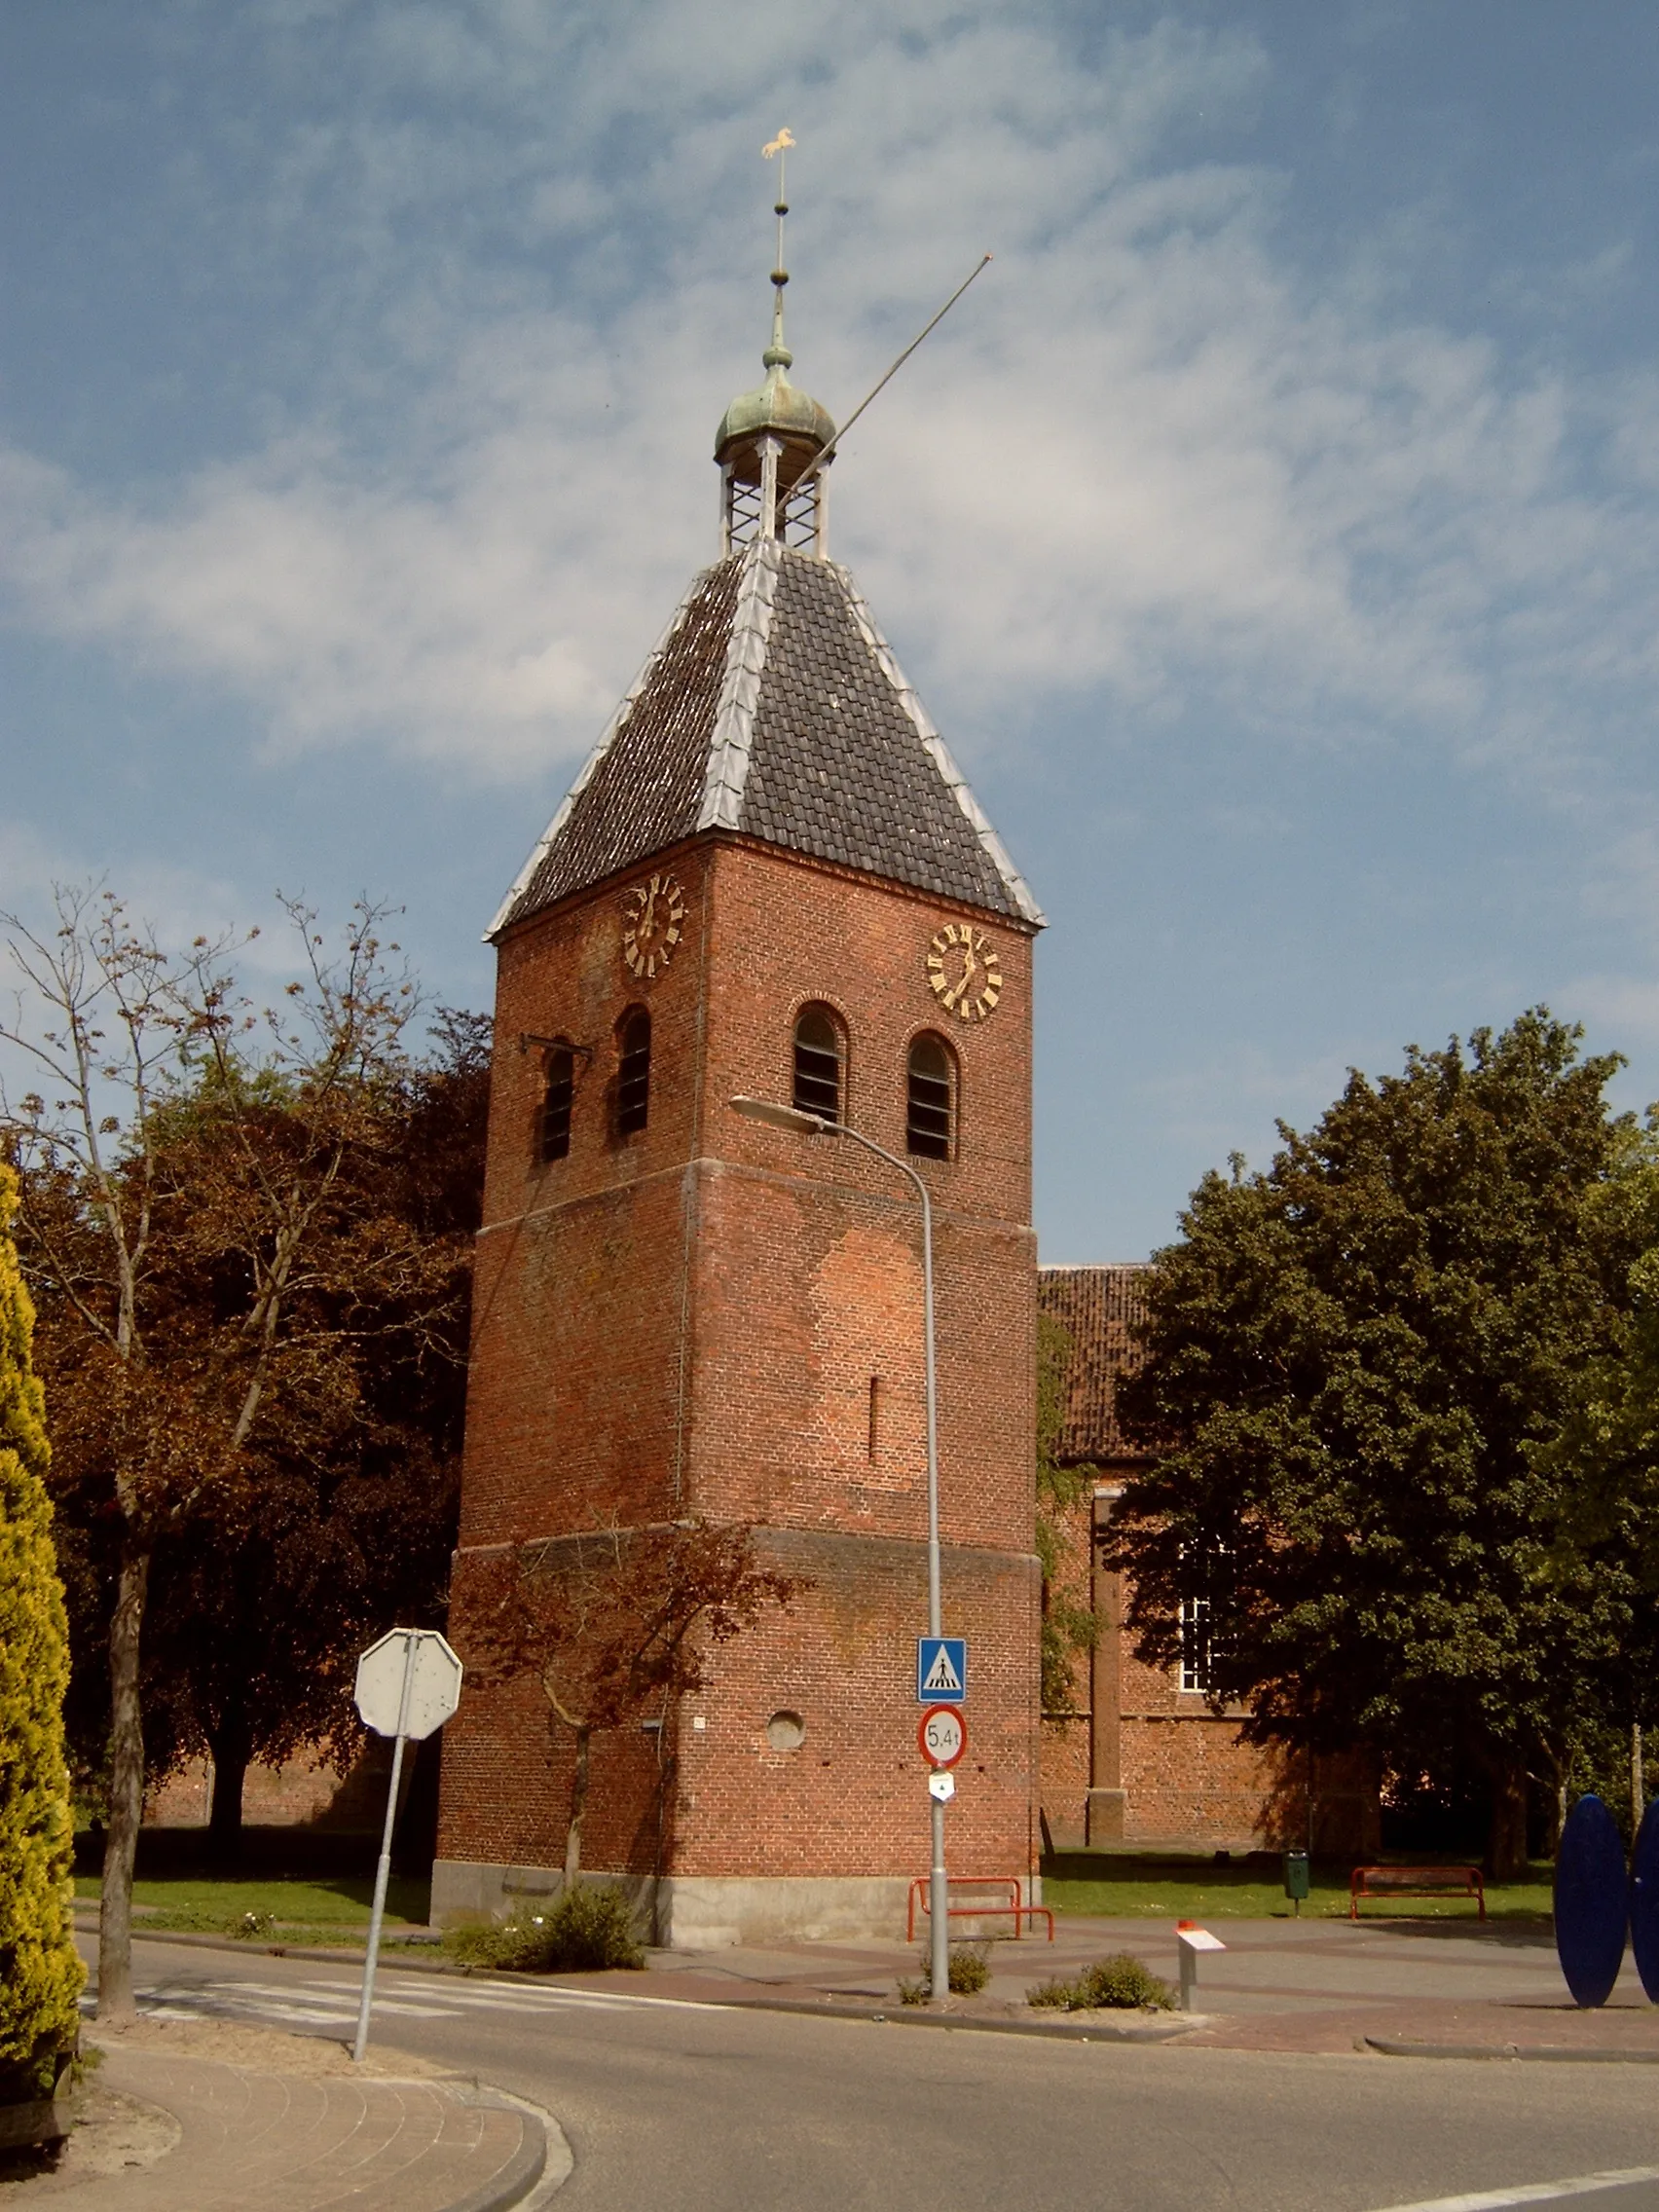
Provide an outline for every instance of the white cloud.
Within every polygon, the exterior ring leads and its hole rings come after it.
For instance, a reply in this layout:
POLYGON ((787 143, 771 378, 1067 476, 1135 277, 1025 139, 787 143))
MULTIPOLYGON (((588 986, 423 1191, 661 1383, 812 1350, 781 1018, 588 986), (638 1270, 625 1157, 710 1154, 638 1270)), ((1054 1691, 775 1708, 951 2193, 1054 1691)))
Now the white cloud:
POLYGON ((97 489, 18 451, 0 467, 1 560, 26 622, 230 688, 253 702, 281 749, 370 738, 480 774, 519 774, 584 748, 713 537, 709 434, 723 398, 756 376, 765 312, 758 137, 788 118, 798 135, 795 313, 800 380, 842 410, 987 242, 999 260, 852 438, 835 473, 835 529, 903 656, 981 744, 1001 703, 1105 685, 1149 714, 1213 695, 1270 726, 1412 725, 1569 782, 1575 749, 1629 741, 1654 673, 1654 393, 1509 379, 1480 339, 1394 319, 1386 286, 1314 287, 1283 256, 1275 176, 1165 157, 1172 129, 1255 97, 1265 62, 1247 40, 1160 28, 1081 68, 1056 29, 965 17, 935 2, 756 15, 743 39, 731 9, 658 3, 600 18, 510 0, 443 9, 406 4, 368 17, 357 55, 373 92, 348 122, 296 126, 275 163, 268 220, 288 234, 338 213, 383 320, 342 333, 349 359, 318 361, 317 427, 136 496, 97 489), (419 273, 395 240, 406 211, 449 196, 569 253, 558 297, 535 297, 535 268, 506 253, 419 273), (1632 464, 1614 498, 1596 475, 1596 439, 1632 464))
MULTIPOLYGON (((211 940, 245 938, 251 926, 260 931, 240 956, 240 967, 268 985, 292 974, 295 961, 273 925, 284 921, 273 899, 265 898, 252 909, 246 897, 220 874, 140 853, 124 860, 119 883, 91 856, 46 834, 35 823, 0 819, 0 912, 15 916, 35 935, 50 934, 56 892, 113 891, 132 922, 166 949, 177 951, 203 936, 211 940)), ((0 959, 0 987, 10 987, 4 962, 0 959)), ((340 918, 327 914, 325 926, 340 918)))

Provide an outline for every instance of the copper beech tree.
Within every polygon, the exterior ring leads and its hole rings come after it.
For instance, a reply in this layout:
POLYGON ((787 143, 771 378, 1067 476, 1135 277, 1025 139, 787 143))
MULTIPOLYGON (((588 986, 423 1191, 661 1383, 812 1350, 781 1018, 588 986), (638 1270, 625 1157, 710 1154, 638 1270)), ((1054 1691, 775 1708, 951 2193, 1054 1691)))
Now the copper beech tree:
MULTIPOLYGON (((313 1263, 290 1307, 290 1346, 326 1346, 328 1389, 285 1392, 279 1420, 262 1422, 231 1474, 212 1485, 182 1529, 163 1535, 152 1566, 142 1671, 147 1772, 155 1779, 192 1756, 211 1758, 210 1857, 221 1865, 240 1857, 243 1781, 252 1761, 272 1766, 303 1750, 344 1765, 362 1743, 350 1693, 357 1652, 395 1621, 441 1624, 455 1531, 463 1411, 472 1236, 478 1228, 489 1077, 488 1021, 440 1009, 424 1053, 385 1085, 375 1143, 356 1146, 336 1185, 313 1263), (359 1268, 361 1238, 372 1226, 382 1253, 414 1235, 413 1266, 359 1268)), ((66 1477, 55 1486, 77 1647, 90 1654, 103 1641, 114 1575, 95 1467, 90 1487, 66 1477)), ((109 1720, 101 1671, 83 1666, 71 1702, 71 1744, 89 1777, 101 1772, 109 1720)), ((177 1298, 218 1310, 226 1283, 243 1272, 223 1249, 176 1282, 177 1298)), ((290 1144, 285 1102, 268 1101, 257 1131, 266 1148, 290 1144)))
POLYGON ((707 1652, 751 1629, 770 1606, 787 1606, 807 1584, 756 1563, 752 1529, 693 1520, 634 1530, 602 1530, 509 1546, 470 1564, 454 1632, 472 1678, 496 1683, 534 1675, 548 1704, 551 1727, 570 1730, 574 1747, 564 1866, 568 1887, 579 1877, 593 1736, 667 1712, 674 1699, 704 1685, 707 1652))
POLYGON ((35 1088, 0 1102, 0 1135, 20 1178, 18 1245, 40 1309, 42 1366, 51 1375, 55 1479, 102 1495, 116 1553, 108 1645, 111 1713, 107 1839, 100 1916, 99 2014, 131 2012, 130 1899, 145 1783, 140 1646, 156 1548, 259 1465, 262 1455, 340 1426, 358 1389, 358 1334, 377 1302, 394 1293, 421 1328, 455 1297, 453 1259, 376 1200, 362 1166, 387 1147, 417 993, 380 935, 383 912, 359 906, 339 949, 331 948, 305 905, 286 901, 298 971, 274 1010, 257 1011, 240 995, 233 965, 247 940, 200 940, 172 956, 107 893, 60 889, 51 935, 5 918, 19 989, 0 1035, 35 1075, 35 1088))

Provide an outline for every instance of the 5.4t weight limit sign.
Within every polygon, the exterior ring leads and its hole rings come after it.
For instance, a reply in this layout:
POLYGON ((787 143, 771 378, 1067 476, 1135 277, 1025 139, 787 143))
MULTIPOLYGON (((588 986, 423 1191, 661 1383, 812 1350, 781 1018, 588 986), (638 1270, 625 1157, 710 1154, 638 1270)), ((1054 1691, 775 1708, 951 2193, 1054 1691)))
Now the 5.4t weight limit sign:
POLYGON ((949 1769, 960 1760, 967 1748, 967 1730, 965 1717, 957 1707, 941 1705, 931 1708, 922 1714, 918 1728, 918 1743, 924 1758, 935 1769, 949 1769))

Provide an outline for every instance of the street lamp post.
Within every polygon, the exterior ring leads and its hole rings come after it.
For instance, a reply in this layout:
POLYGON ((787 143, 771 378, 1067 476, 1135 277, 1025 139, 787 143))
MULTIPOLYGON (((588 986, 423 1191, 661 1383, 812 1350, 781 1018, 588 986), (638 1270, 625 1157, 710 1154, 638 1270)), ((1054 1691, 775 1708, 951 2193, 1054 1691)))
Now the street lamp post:
MULTIPOLYGON (((906 1162, 850 1126, 790 1106, 741 1095, 728 1100, 731 1109, 746 1118, 799 1134, 841 1136, 864 1148, 906 1177, 920 1199, 923 1236, 924 1335, 927 1454, 928 1583, 929 1636, 942 1635, 932 1220, 930 1193, 923 1178, 906 1162)), ((930 1898, 930 1999, 936 2007, 947 2002, 949 1951, 948 1898, 944 1846, 944 1802, 930 1793, 931 1838, 930 1898)))

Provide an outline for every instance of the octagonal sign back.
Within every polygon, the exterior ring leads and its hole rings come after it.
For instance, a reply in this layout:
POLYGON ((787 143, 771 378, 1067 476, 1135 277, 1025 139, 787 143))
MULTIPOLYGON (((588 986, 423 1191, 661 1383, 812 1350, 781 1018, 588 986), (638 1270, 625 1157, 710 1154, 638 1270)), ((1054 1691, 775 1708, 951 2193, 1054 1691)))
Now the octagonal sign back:
POLYGON ((457 1711, 463 1667, 444 1637, 437 1631, 393 1629, 367 1649, 359 1658, 353 1697, 364 1725, 385 1736, 397 1736, 401 1711, 405 1737, 421 1741, 443 1725, 457 1711), (407 1711, 402 1712, 405 1673, 413 1655, 407 1711))

